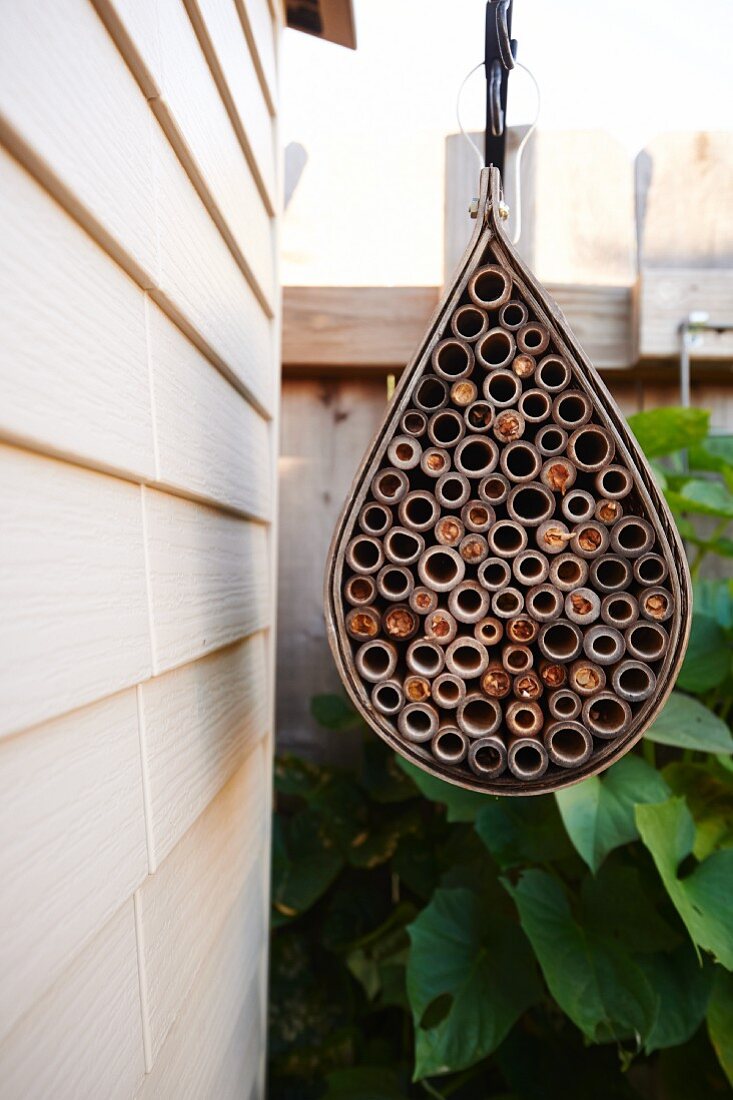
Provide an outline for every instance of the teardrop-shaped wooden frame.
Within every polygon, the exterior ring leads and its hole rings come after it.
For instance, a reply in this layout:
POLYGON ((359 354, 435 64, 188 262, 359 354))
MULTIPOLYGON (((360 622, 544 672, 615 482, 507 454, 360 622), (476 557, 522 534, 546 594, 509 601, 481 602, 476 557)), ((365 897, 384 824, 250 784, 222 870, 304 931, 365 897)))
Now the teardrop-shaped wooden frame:
POLYGON ((500 178, 497 169, 489 168, 481 172, 479 206, 475 229, 453 280, 439 304, 416 354, 403 372, 379 432, 361 464, 337 524, 328 557, 325 581, 325 607, 329 642, 340 676, 355 706, 375 732, 394 749, 431 774, 467 789, 499 795, 535 795, 563 788, 604 770, 637 742, 661 708, 672 689, 685 652, 691 621, 691 585, 685 554, 666 502, 658 491, 650 471, 615 402, 575 338, 560 309, 527 268, 510 243, 499 218, 500 178), (441 323, 457 308, 473 272, 484 263, 499 263, 510 271, 520 292, 535 317, 550 328, 557 351, 571 362, 575 386, 585 391, 594 403, 594 415, 613 434, 618 454, 633 475, 638 492, 670 570, 668 582, 674 595, 675 611, 669 629, 669 647, 657 674, 656 692, 639 707, 628 730, 618 738, 607 742, 576 770, 548 772, 540 780, 524 781, 507 774, 491 781, 469 774, 458 774, 435 759, 422 745, 406 742, 374 708, 355 669, 349 638, 345 629, 341 586, 346 548, 357 515, 417 383, 429 365, 433 348, 442 336, 441 323))

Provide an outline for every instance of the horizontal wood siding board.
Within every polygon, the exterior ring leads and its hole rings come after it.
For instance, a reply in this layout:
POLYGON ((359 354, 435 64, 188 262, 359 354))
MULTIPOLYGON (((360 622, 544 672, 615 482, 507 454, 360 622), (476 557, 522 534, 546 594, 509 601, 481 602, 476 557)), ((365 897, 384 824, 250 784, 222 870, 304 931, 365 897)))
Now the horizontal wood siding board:
POLYGON ((0 647, 4 655, 5 690, 0 720, 0 734, 12 733, 135 684, 150 676, 151 667, 140 489, 126 482, 5 446, 0 447, 0 506, 5 519, 0 548, 0 600, 4 610, 0 625, 0 647))
POLYGON ((277 55, 275 33, 272 14, 268 6, 267 0, 235 0, 236 6, 268 107, 272 115, 276 115, 277 93, 277 55))

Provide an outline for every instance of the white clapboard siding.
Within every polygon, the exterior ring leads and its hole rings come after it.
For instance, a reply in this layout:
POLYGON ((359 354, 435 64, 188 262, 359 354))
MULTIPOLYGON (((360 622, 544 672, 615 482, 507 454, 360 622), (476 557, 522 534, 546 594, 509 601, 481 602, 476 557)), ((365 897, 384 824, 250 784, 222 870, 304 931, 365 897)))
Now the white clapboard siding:
MULTIPOLYGON (((183 1009, 198 974, 220 937, 225 920, 246 882, 248 894, 255 894, 264 831, 265 777, 263 749, 255 745, 241 769, 212 802, 153 875, 147 878, 137 895, 138 917, 142 939, 142 977, 153 1064, 174 1022, 183 1009)), ((260 943, 245 942, 241 949, 248 953, 260 951, 260 943)), ((240 928, 239 937, 246 942, 251 938, 240 928)), ((259 902, 256 907, 261 919, 262 910, 259 902)))
POLYGON ((0 513, 4 516, 0 552, 0 650, 3 654, 3 705, 0 711, 0 733, 9 733, 83 705, 145 679, 151 672, 140 489, 126 482, 11 448, 0 446, 0 513))
POLYGON ((137 79, 146 97, 152 98, 161 94, 162 86, 162 65, 159 20, 156 0, 90 0, 114 39, 120 52, 137 79))
POLYGON ((260 79, 272 114, 275 115, 277 99, 277 66, 275 32, 273 17, 266 0, 235 0, 242 24, 253 54, 260 79))
POLYGON ((266 531, 264 527, 189 501, 158 492, 144 490, 152 629, 156 672, 188 662, 255 632, 268 624, 269 605, 266 531))
POLYGON ((142 718, 144 726, 144 752, 149 785, 151 872, 163 860, 218 792, 242 765, 252 747, 267 731, 269 701, 266 668, 265 637, 260 633, 241 643, 153 679, 142 686, 142 718))
POLYGON ((273 402, 274 372, 266 368, 273 360, 273 322, 268 318, 160 128, 155 125, 153 133, 160 258, 159 284, 154 296, 164 300, 195 337, 203 341, 207 349, 263 410, 269 411, 273 402))
POLYGON ((232 0, 184 0, 237 133, 273 212, 280 210, 272 121, 244 32, 232 0))
POLYGON ((144 1077, 144 1061, 133 905, 131 898, 112 918, 0 1046, 0 1095, 10 1100, 132 1100, 144 1077))
POLYGON ((3 245, 0 251, 0 278, 4 290, 0 298, 0 433, 39 448, 70 455, 86 463, 119 470, 145 479, 154 475, 152 424, 145 324, 145 294, 14 159, 0 149, 0 221, 3 245))
POLYGON ((154 303, 150 302, 148 316, 151 372, 154 396, 158 462, 158 480, 163 484, 266 520, 272 513, 272 474, 269 456, 268 425, 262 418, 154 303))
POLYGON ((143 95, 88 0, 36 0, 32 3, 12 3, 4 5, 0 46, 0 113, 35 156, 72 198, 82 217, 90 217, 110 239, 110 245, 145 286, 153 281, 156 269, 155 220, 150 135, 150 113, 143 95))
POLYGON ((87 942, 145 878, 147 866, 136 692, 132 689, 0 743, 0 880, 4 883, 0 898, 0 971, 2 975, 1 1037, 58 976, 73 955, 87 942))

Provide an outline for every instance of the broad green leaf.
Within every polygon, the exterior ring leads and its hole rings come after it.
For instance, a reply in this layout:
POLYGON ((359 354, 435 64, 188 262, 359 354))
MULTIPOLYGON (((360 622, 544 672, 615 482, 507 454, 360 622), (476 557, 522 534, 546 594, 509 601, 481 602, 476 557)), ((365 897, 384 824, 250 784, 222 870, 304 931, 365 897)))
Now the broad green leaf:
POLYGON ((667 700, 661 712, 646 732, 645 736, 655 742, 680 748, 723 754, 733 752, 733 740, 728 726, 710 710, 697 700, 674 691, 667 700))
POLYGON ((659 773, 638 756, 628 755, 610 768, 602 778, 594 776, 556 793, 555 797, 567 832, 577 851, 592 871, 596 872, 610 851, 637 838, 638 834, 634 817, 634 807, 637 803, 661 801, 669 795, 669 789, 659 773))
POLYGON ((369 820, 364 828, 352 839, 348 853, 348 860, 353 866, 368 869, 379 866, 394 855, 400 841, 403 837, 419 835, 422 823, 418 807, 414 804, 410 807, 379 806, 376 813, 372 810, 369 820))
POLYGON ((707 1012, 708 1033, 713 1047, 729 1082, 733 1087, 733 976, 717 968, 707 1012))
POLYGON ((721 481, 692 478, 684 482, 678 491, 667 489, 665 495, 673 510, 733 519, 733 494, 721 481))
POLYGON ((728 481, 733 472, 733 438, 729 435, 721 435, 719 436, 709 436, 704 442, 693 445, 688 452, 688 462, 690 470, 717 472, 721 473, 728 481))
POLYGON ((406 1093, 406 1083, 397 1072, 388 1067, 378 1066, 374 1067, 357 1067, 335 1071, 326 1077, 328 1089, 322 1096, 322 1100, 404 1100, 406 1093))
POLYGON ((731 649, 730 644, 722 628, 714 618, 702 613, 694 613, 690 637, 683 664, 677 680, 678 687, 697 694, 703 693, 720 684, 729 675, 731 668, 731 649))
POLYGON ((678 877, 680 866, 692 853, 695 837, 694 822, 683 798, 675 797, 656 805, 641 805, 636 807, 636 819, 641 839, 649 850, 666 889, 693 941, 702 948, 709 951, 728 969, 733 969, 733 850, 718 851, 696 865, 693 871, 682 878, 678 877))
POLYGON ((485 1058, 498 1046, 521 1014, 542 995, 531 952, 519 927, 499 906, 490 904, 487 895, 464 889, 438 890, 430 903, 408 930, 412 944, 408 960, 407 987, 415 1024, 416 1038, 416 1061, 414 1079, 461 1070, 485 1058))
POLYGON ((655 875, 653 882, 646 881, 656 874, 650 866, 643 876, 641 868, 610 859, 605 862, 596 875, 586 875, 581 885, 581 906, 579 919, 584 926, 601 936, 607 937, 632 954, 667 952, 686 942, 681 934, 672 928, 657 911, 654 893, 663 891, 655 875))
POLYGON ((707 959, 702 965, 691 946, 687 942, 671 953, 658 953, 641 957, 638 961, 650 984, 658 996, 658 1012, 652 1029, 645 1042, 645 1052, 650 1055, 653 1051, 679 1045, 688 1041, 695 1033, 705 1017, 715 967, 707 959))
POLYGON ((695 611, 712 616, 726 630, 733 628, 733 580, 720 580, 698 579, 693 582, 693 604, 695 611))
POLYGON ((273 824, 272 877, 272 905, 281 918, 294 918, 310 908, 325 892, 333 882, 343 866, 343 857, 326 830, 319 815, 310 810, 304 810, 285 823, 276 817, 273 824))
POLYGON ((473 822, 479 810, 485 803, 486 796, 462 788, 431 775, 400 756, 398 763, 406 775, 410 777, 424 796, 431 801, 442 803, 446 806, 448 822, 473 822))
POLYGON ((290 754, 285 754, 275 758, 274 769, 274 786, 278 793, 291 796, 296 796, 308 799, 325 783, 329 781, 333 774, 333 770, 327 767, 310 762, 290 754))
POLYGON ((678 407, 667 407, 634 414, 628 418, 628 423, 638 442, 647 457, 654 457, 668 454, 683 449, 703 440, 708 434, 710 413, 704 410, 678 407))
POLYGON ((361 723, 361 719, 350 703, 343 696, 332 694, 322 694, 314 696, 311 700, 311 713, 314 719, 321 725, 326 728, 337 731, 344 731, 357 728, 361 723))
POLYGON ((501 868, 508 868, 529 863, 568 858, 572 853, 554 799, 548 795, 538 797, 519 799, 486 799, 475 821, 476 831, 501 868))
POLYGON ((674 762, 663 769, 664 777, 675 794, 684 796, 695 823, 695 841, 692 854, 699 860, 703 860, 716 849, 733 847, 733 784, 730 777, 721 778, 725 773, 714 774, 709 766, 674 762))
POLYGON ((379 803, 391 803, 402 802, 418 796, 418 792, 413 782, 397 764, 399 757, 378 738, 370 737, 363 746, 364 758, 363 769, 360 777, 362 786, 372 800, 379 803))
POLYGON ((523 872, 515 886, 505 880, 504 885, 517 904, 522 925, 534 949, 550 991, 560 1007, 592 1042, 617 1041, 639 1037, 644 1041, 652 1029, 657 1013, 657 998, 637 963, 606 937, 600 937, 574 920, 563 886, 547 872, 534 869, 523 872))

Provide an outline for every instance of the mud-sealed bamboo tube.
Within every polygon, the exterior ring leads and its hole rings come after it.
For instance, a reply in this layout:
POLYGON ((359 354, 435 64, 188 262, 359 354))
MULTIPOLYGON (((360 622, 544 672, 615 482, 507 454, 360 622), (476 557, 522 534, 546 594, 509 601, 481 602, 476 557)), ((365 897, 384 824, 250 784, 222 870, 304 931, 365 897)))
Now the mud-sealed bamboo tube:
POLYGON ((429 477, 437 479, 450 470, 451 464, 450 454, 446 449, 437 447, 430 447, 424 451, 421 457, 420 466, 421 470, 429 477))
POLYGON ((478 577, 479 583, 490 592, 496 592, 508 585, 511 579, 511 571, 509 563, 505 560, 497 557, 490 557, 479 566, 478 577))
POLYGON ((468 379, 464 379, 456 382, 451 386, 450 395, 451 400, 454 405, 464 409, 470 406, 476 401, 478 394, 478 388, 475 383, 468 379))
POLYGON ((585 587, 580 587, 566 594, 564 607, 566 617, 571 621, 580 625, 588 625, 594 622, 599 618, 601 611, 601 602, 599 596, 592 589, 585 587))
POLYGON ((494 699, 502 699, 510 694, 512 687, 512 676, 499 661, 492 661, 488 666, 481 680, 481 686, 486 695, 494 699))
POLYGON ((633 574, 638 583, 644 585, 660 585, 666 578, 669 571, 666 561, 659 555, 655 553, 648 553, 635 560, 633 566, 633 574))
POLYGON ((517 555, 512 562, 512 572, 516 580, 525 586, 534 586, 544 582, 549 574, 549 562, 545 555, 536 550, 528 549, 517 555))
POLYGON ((540 677, 545 685, 548 689, 556 689, 561 687, 566 683, 567 675, 567 669, 565 664, 560 663, 546 659, 542 659, 539 663, 538 669, 540 677))
MULTIPOLYGON (((577 469, 568 459, 558 456, 547 460, 542 464, 540 472, 540 480, 547 488, 564 496, 574 485, 577 475, 577 469)), ((567 514, 564 506, 563 511, 567 514)))
POLYGON ((542 425, 535 437, 535 445, 543 458, 555 457, 563 452, 567 444, 568 437, 566 432, 562 429, 553 424, 542 425))
POLYGON ((669 646, 669 638, 666 630, 658 623, 642 620, 628 627, 624 635, 627 651, 630 657, 646 662, 654 662, 661 659, 669 646))
POLYGON ((398 642, 409 640, 417 633, 419 625, 418 615, 406 604, 395 604, 386 609, 382 617, 382 627, 384 634, 393 641, 398 642))
POLYGON ((624 558, 618 555, 605 555, 592 561, 590 565, 590 579, 596 590, 603 594, 607 594, 623 590, 631 583, 632 571, 630 563, 624 558))
POLYGON ((419 438, 425 434, 427 427, 427 417, 424 412, 416 410, 409 410, 403 414, 400 423, 401 432, 419 438))
POLYGON ((511 642, 521 645, 530 645, 536 638, 539 631, 539 624, 529 617, 525 615, 521 615, 508 621, 506 625, 506 631, 507 637, 511 642))
MULTIPOLYGON (((560 592, 552 584, 544 583, 532 587, 527 593, 525 599, 528 614, 539 623, 546 623, 559 618, 562 613, 564 600, 560 592)), ((545 656, 551 659, 566 659, 558 655, 547 653, 545 656)))
POLYGON ((609 691, 603 691, 585 701, 582 710, 582 721, 594 736, 604 739, 610 739, 620 736, 627 731, 631 722, 632 713, 628 702, 609 691))
POLYGON ((418 573, 423 585, 438 592, 447 592, 464 579, 466 566, 459 554, 452 548, 444 546, 433 546, 424 551, 418 562, 418 573))
POLYGON ((570 666, 568 681, 570 689, 583 698, 602 690, 606 684, 606 674, 603 668, 591 661, 581 657, 570 666))
POLYGON ((472 302, 480 308, 486 310, 496 310, 509 301, 511 295, 512 281, 510 273, 504 268, 498 265, 489 264, 478 269, 469 280, 468 287, 468 292, 472 302))
POLYGON ((411 592, 409 596, 409 606, 420 615, 426 615, 437 608, 438 602, 438 596, 434 591, 423 586, 416 586, 411 592))
POLYGON ((471 484, 466 476, 456 471, 451 471, 439 477, 435 487, 435 495, 439 504, 446 508, 459 508, 466 503, 471 494, 471 484))
POLYGON ((372 478, 371 491, 374 498, 380 503, 388 505, 397 504, 406 494, 409 488, 409 479, 404 471, 389 467, 381 470, 372 478))
POLYGON ((466 624, 473 624, 484 618, 488 612, 490 600, 489 594, 478 582, 471 580, 465 580, 455 587, 450 593, 448 599, 448 608, 458 622, 466 624))
POLYGON ((463 537, 458 547, 458 550, 462 558, 470 565, 478 565, 488 557, 489 550, 486 538, 482 535, 473 533, 469 533, 463 537))
POLYGON ((526 428, 526 421, 521 412, 515 409, 504 409, 497 414, 493 427, 493 436, 500 444, 504 444, 515 441, 523 436, 526 428))
POLYGON ((526 306, 520 300, 510 300, 499 310, 499 321, 500 325, 510 331, 514 332, 519 329, 527 322, 528 316, 528 311, 526 306))
POLYGON ((516 403, 521 393, 521 380, 510 370, 496 368, 487 375, 483 383, 483 395, 497 409, 503 409, 508 408, 516 403))
POLYGON ((487 540, 491 553, 496 556, 506 558, 512 558, 526 548, 528 539, 526 530, 514 520, 498 520, 487 534, 487 540))
POLYGON ((534 655, 530 647, 525 645, 514 643, 509 643, 504 645, 502 652, 502 663, 505 668, 510 674, 515 675, 529 671, 532 667, 534 660, 534 655))
POLYGON ((528 737, 511 737, 507 751, 507 766, 512 775, 521 781, 530 781, 539 779, 547 770, 549 763, 549 757, 543 743, 538 738, 528 737))
POLYGON ((450 337, 439 342, 434 349, 432 355, 432 361, 433 369, 438 376, 451 383, 469 376, 474 366, 474 352, 470 345, 464 340, 454 337, 450 337))
POLYGON ((512 587, 507 587, 492 594, 491 603, 492 614, 501 619, 511 619, 516 617, 523 611, 525 598, 523 593, 519 589, 512 587))
POLYGON ((492 735, 473 739, 469 742, 468 761, 471 770, 478 776, 487 779, 498 778, 506 769, 507 754, 505 745, 499 736, 492 735))
POLYGON ((423 552, 425 547, 425 541, 422 535, 415 531, 411 531, 404 527, 393 526, 387 533, 383 541, 384 556, 394 565, 407 566, 414 564, 423 552))
POLYGON ((568 457, 574 462, 578 469, 589 473, 598 471, 612 462, 615 449, 613 437, 605 428, 593 423, 589 423, 574 431, 569 437, 567 447, 568 457))
POLYGON ((609 544, 609 534, 605 526, 594 520, 589 520, 575 525, 569 545, 572 552, 585 559, 590 559, 598 557, 605 553, 609 544))
POLYGON ((426 702, 432 697, 432 685, 430 680, 423 676, 411 674, 407 676, 404 681, 403 686, 405 697, 408 702, 426 702))
POLYGON ((644 618, 654 622, 661 623, 667 621, 673 613, 674 607, 671 595, 665 588, 654 586, 643 591, 639 597, 639 609, 644 618))
POLYGON ((603 498, 596 503, 594 515, 597 520, 610 527, 619 520, 623 514, 623 506, 620 501, 603 498))
POLYGON ((457 471, 464 475, 480 478, 484 477, 493 471, 498 464, 499 454, 497 444, 486 436, 473 436, 469 435, 457 445, 454 455, 454 464, 457 471))
POLYGON ((386 565, 380 571, 377 577, 377 588, 381 596, 389 601, 400 602, 410 598, 414 588, 414 580, 410 571, 405 566, 386 565))
POLYGON ((532 376, 536 368, 536 361, 534 356, 526 354, 519 354, 514 357, 511 364, 512 371, 521 379, 527 379, 532 376))
POLYGON ((593 519, 596 511, 596 501, 587 491, 579 489, 571 489, 563 499, 561 505, 562 514, 570 523, 575 524, 593 519))
POLYGON ((467 304, 456 310, 451 319, 451 329, 456 337, 470 343, 474 342, 488 330, 489 324, 489 319, 486 311, 473 304, 467 304))
POLYGON ((580 768, 590 757, 593 750, 593 744, 591 734, 577 721, 559 720, 550 724, 544 731, 543 740, 551 762, 560 767, 567 768, 580 768))
POLYGON ((398 509, 399 522, 407 529, 420 532, 424 532, 433 527, 439 516, 439 510, 434 495, 424 490, 412 490, 401 502, 398 509))
POLYGON ((654 529, 648 521, 638 516, 629 515, 624 517, 612 528, 610 537, 611 547, 614 552, 629 558, 637 558, 653 549, 655 538, 654 529))
POLYGON ((430 703, 410 703, 400 712, 397 722, 399 731, 404 739, 412 743, 423 743, 431 741, 438 728, 439 722, 439 716, 437 711, 430 703))
POLYGON ((373 687, 371 697, 372 704, 377 712, 385 716, 390 717, 400 712, 404 704, 404 695, 402 686, 398 680, 392 679, 377 684, 373 687))
POLYGON ((368 502, 361 510, 359 516, 359 525, 365 534, 377 538, 383 536, 393 523, 392 511, 384 505, 374 502, 368 502))
POLYGON ((560 688, 548 694, 548 708, 552 717, 557 720, 575 720, 581 713, 582 705, 580 697, 572 690, 568 688, 560 688))
POLYGON ((636 622, 639 617, 639 606, 635 598, 627 592, 609 594, 602 599, 600 612, 602 620, 609 625, 621 631, 625 630, 636 622))
POLYGON ((537 546, 543 553, 552 555, 560 553, 567 549, 572 536, 565 523, 554 518, 539 525, 536 535, 537 546))
POLYGON ((445 657, 447 670, 463 679, 471 679, 481 676, 486 669, 489 660, 486 648, 470 636, 463 636, 455 639, 447 648, 445 657))
POLYGON ((376 538, 365 535, 357 535, 348 543, 345 556, 347 564, 355 573, 367 575, 378 571, 383 562, 383 552, 382 545, 376 538))
POLYGON ((461 763, 467 756, 469 742, 465 734, 455 727, 451 726, 442 726, 433 737, 431 746, 434 757, 443 764, 454 766, 461 763))
POLYGON ((451 673, 443 673, 434 680, 432 687, 432 695, 437 705, 445 709, 456 709, 466 694, 466 685, 463 679, 451 673))
POLYGON ((396 667, 398 655, 395 646, 388 642, 381 639, 373 639, 360 646, 355 655, 355 665, 362 678, 370 682, 374 683, 392 678, 396 667))
POLYGON ((536 385, 552 394, 559 393, 567 387, 571 379, 571 368, 565 360, 558 356, 551 354, 546 356, 538 363, 534 377, 536 385))
POLYGON ((455 409, 443 408, 431 416, 428 422, 427 434, 430 441, 435 447, 444 449, 456 446, 465 433, 466 427, 464 419, 455 409))
POLYGON ((432 375, 428 375, 419 382, 412 400, 419 410, 429 414, 433 413, 444 406, 448 400, 448 387, 444 381, 432 375))
POLYGON ((520 327, 516 335, 517 346, 520 352, 537 356, 545 352, 549 344, 549 331, 545 325, 537 321, 529 321, 520 327))
POLYGON ((543 656, 551 661, 567 663, 576 659, 580 654, 583 644, 583 637, 578 627, 574 624, 564 619, 557 619, 543 625, 540 630, 537 644, 543 656))
POLYGON ((465 526, 467 531, 475 533, 482 533, 486 531, 494 524, 496 517, 493 507, 480 500, 470 500, 463 507, 461 511, 461 519, 465 526))
POLYGON ((518 409, 529 424, 538 424, 548 419, 552 409, 552 402, 547 392, 537 388, 525 391, 521 396, 518 402, 518 409))
POLYGON ((434 531, 436 542, 443 546, 452 547, 457 547, 464 536, 465 532, 465 527, 461 520, 451 515, 447 515, 440 518, 435 524, 434 531))
POLYGON ((588 629, 583 640, 583 649, 587 657, 592 661, 600 665, 609 665, 617 663, 623 656, 626 648, 623 635, 616 629, 605 624, 598 624, 588 629))
POLYGON ((564 552, 551 560, 549 570, 549 578, 551 583, 562 592, 566 593, 584 586, 588 578, 589 572, 589 565, 585 560, 569 552, 564 552))
POLYGON ((375 607, 353 607, 345 617, 345 628, 351 638, 362 642, 375 637, 380 633, 380 613, 375 607))
POLYGON ((369 576, 356 575, 351 577, 345 582, 344 589, 344 597, 350 604, 356 607, 360 607, 367 606, 373 603, 376 595, 377 587, 373 578, 369 576))
POLYGON ((451 613, 442 608, 437 608, 425 617, 424 624, 424 630, 426 637, 440 645, 448 645, 457 635, 457 621, 451 613))
POLYGON ((513 482, 524 483, 536 480, 540 472, 542 464, 541 456, 534 445, 525 440, 521 439, 507 445, 502 451, 500 457, 500 464, 502 472, 513 482))
POLYGON ((435 642, 428 639, 419 638, 410 643, 406 655, 406 663, 411 672, 416 675, 431 679, 438 675, 442 671, 445 661, 445 656, 442 648, 435 642))
POLYGON ((387 449, 387 457, 392 466, 398 469, 407 470, 415 468, 419 465, 422 453, 422 447, 416 438, 408 435, 399 435, 392 440, 387 449))
POLYGON ((476 692, 467 695, 462 701, 457 709, 457 723, 460 729, 470 737, 485 737, 495 733, 501 723, 502 713, 499 704, 493 699, 476 692))
POLYGON ((504 629, 503 622, 494 616, 486 616, 474 625, 474 636, 476 640, 489 647, 498 645, 503 637, 504 629))
POLYGON ((541 732, 544 720, 542 709, 537 703, 514 700, 505 707, 505 721, 507 728, 513 736, 528 737, 536 737, 541 732))
POLYGON ((513 694, 518 700, 529 701, 536 701, 544 694, 544 686, 539 676, 535 672, 531 670, 527 672, 518 674, 515 678, 513 684, 513 694))
POLYGON ((649 666, 639 660, 627 659, 618 664, 612 675, 612 688, 620 698, 631 703, 636 703, 644 701, 652 695, 656 689, 656 677, 649 666))
POLYGON ((530 482, 531 483, 516 486, 510 493, 507 500, 507 511, 510 517, 524 527, 536 527, 551 518, 555 509, 555 499, 551 491, 540 483, 530 482))
POLYGON ((624 467, 617 464, 611 464, 597 473, 595 480, 595 487, 598 494, 603 497, 614 500, 620 500, 626 497, 631 491, 633 487, 633 480, 629 471, 624 467))
POLYGON ((508 480, 504 475, 494 472, 480 481, 478 489, 478 494, 480 498, 493 506, 497 506, 505 501, 508 495, 510 485, 508 480))
POLYGON ((573 431, 589 421, 592 415, 592 405, 588 396, 579 390, 567 389, 553 399, 552 408, 552 415, 554 422, 564 429, 573 431))
POLYGON ((477 363, 484 369, 488 371, 495 371, 506 367, 513 359, 516 346, 514 336, 503 328, 496 327, 489 330, 476 341, 475 348, 475 355, 477 363))
POLYGON ((475 433, 485 433, 490 429, 493 423, 494 415, 494 410, 492 405, 487 401, 483 399, 478 399, 470 404, 466 409, 464 413, 464 420, 469 431, 475 433))

